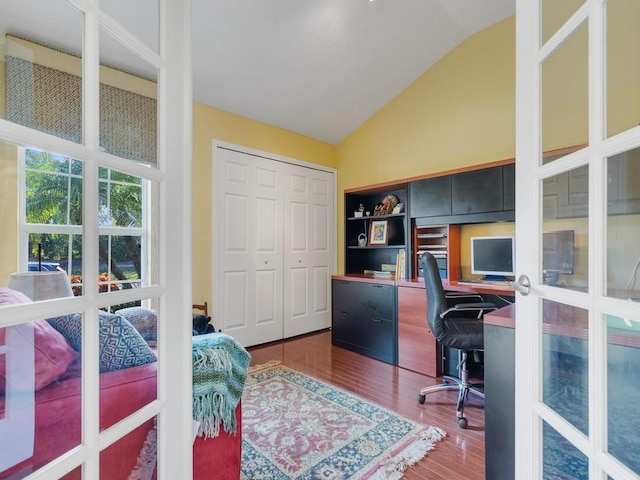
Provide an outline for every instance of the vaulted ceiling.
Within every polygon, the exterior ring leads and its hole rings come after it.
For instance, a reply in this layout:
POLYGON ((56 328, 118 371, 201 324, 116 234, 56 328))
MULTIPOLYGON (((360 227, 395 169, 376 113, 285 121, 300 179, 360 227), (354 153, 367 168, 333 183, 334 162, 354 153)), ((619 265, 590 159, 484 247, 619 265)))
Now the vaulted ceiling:
MULTIPOLYGON (((195 101, 336 145, 470 35, 515 13, 515 0, 193 0, 193 92, 195 101)), ((56 47, 71 50, 81 44, 81 30, 70 28, 67 24, 71 18, 60 0, 3 0, 0 33, 10 32, 47 43, 56 42, 56 47), (40 31, 56 31, 55 39, 40 37, 40 31), (29 15, 5 15, 13 11, 26 11, 29 15)), ((137 0, 133 2, 102 0, 100 5, 153 48, 157 48, 157 0, 137 0)), ((111 55, 111 63, 119 63, 118 55, 111 55)), ((105 63, 110 59, 109 52, 105 51, 105 63)))

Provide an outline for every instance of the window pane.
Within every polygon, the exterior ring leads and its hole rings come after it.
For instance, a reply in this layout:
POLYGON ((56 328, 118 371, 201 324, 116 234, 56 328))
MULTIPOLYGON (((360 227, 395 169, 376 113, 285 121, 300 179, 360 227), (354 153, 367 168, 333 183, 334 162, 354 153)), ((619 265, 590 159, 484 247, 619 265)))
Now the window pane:
POLYGON ((101 235, 100 238, 100 251, 101 255, 99 269, 100 273, 99 284, 100 292, 105 292, 140 287, 142 283, 141 258, 141 241, 142 237, 136 236, 101 235), (107 262, 103 256, 106 256, 107 262))
POLYGON ((588 111, 589 107, 588 96, 588 28, 586 23, 581 26, 552 53, 545 60, 541 68, 542 95, 541 104, 542 151, 548 151, 578 145, 588 144, 588 111))
POLYGON ((640 430, 640 418, 630 400, 640 398, 640 373, 637 368, 640 363, 640 319, 621 318, 609 315, 607 319, 607 385, 608 451, 637 474, 640 474, 640 458, 635 452, 640 451, 640 438, 637 434, 640 430))
POLYGON ((64 157, 30 149, 25 149, 25 196, 26 218, 27 223, 34 224, 61 225, 82 225, 82 163, 64 157))
POLYGON ((544 179, 543 184, 543 235, 540 243, 542 248, 541 257, 540 278, 542 283, 558 287, 584 291, 588 289, 588 269, 589 265, 588 246, 588 168, 585 166, 544 179))
POLYGON ((640 115, 640 97, 637 93, 637 86, 640 82, 640 57, 636 55, 629 55, 625 53, 640 43, 640 30, 637 26, 640 15, 640 2, 633 0, 607 0, 606 5, 607 13, 606 64, 607 72, 606 80, 607 93, 606 97, 607 105, 607 136, 612 136, 637 126, 640 115))
POLYGON ((101 429, 106 429, 146 406, 157 398, 157 299, 147 299, 130 304, 113 305, 99 312, 99 345, 100 387, 101 429), (114 385, 119 385, 114 390, 114 385))
POLYGON ((159 4, 158 0, 150 0, 134 2, 124 2, 121 0, 101 0, 100 5, 102 9, 129 31, 140 37, 138 38, 156 52, 159 52, 159 4))
POLYGON ((13 122, 78 143, 82 143, 82 71, 83 15, 65 0, 41 0, 36 8, 30 9, 27 17, 17 2, 0 2, 0 18, 9 18, 12 29, 4 39, 0 62, 6 72, 6 82, 0 80, 0 96, 7 105, 0 104, 0 115, 13 122))
POLYGON ((588 458, 583 454, 565 438, 562 436, 552 427, 544 421, 543 426, 543 479, 547 480, 570 479, 588 479, 588 458))
POLYGON ((0 329, 0 376, 6 377, 0 397, 0 419, 7 423, 2 426, 9 429, 12 446, 3 445, 0 457, 0 478, 22 478, 39 469, 59 456, 81 444, 81 411, 82 391, 80 379, 81 371, 81 357, 75 341, 80 339, 82 327, 80 314, 53 318, 0 329), (65 323, 68 316, 75 322, 73 328, 66 328, 65 323), (55 412, 51 408, 55 402, 55 412))
MULTIPOLYGON (((154 474, 157 462, 157 439, 156 418, 152 418, 101 452, 100 457, 100 479, 148 479, 155 478, 154 474)), ((216 478, 212 473, 212 478, 216 478)))
POLYGON ((632 150, 607 158, 607 171, 608 175, 607 190, 607 215, 606 219, 607 247, 606 267, 607 273, 607 295, 618 298, 640 298, 640 282, 638 278, 638 270, 640 266, 640 253, 637 248, 637 240, 640 234, 640 222, 637 217, 640 212, 640 147, 632 150))
POLYGON ((123 158, 155 165, 157 161, 157 70, 102 29, 100 35, 100 54, 101 58, 100 81, 100 146, 102 150, 123 158))
POLYGON ((543 401, 583 433, 588 434, 588 327, 588 311, 579 308, 546 300, 543 301, 543 401))

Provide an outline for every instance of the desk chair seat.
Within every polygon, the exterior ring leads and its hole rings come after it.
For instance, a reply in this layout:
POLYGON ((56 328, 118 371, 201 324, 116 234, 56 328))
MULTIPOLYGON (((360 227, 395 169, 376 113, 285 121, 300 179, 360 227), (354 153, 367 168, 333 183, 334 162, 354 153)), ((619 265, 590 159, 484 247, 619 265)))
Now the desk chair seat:
POLYGON ((458 366, 459 378, 444 375, 442 384, 422 388, 418 396, 418 402, 424 405, 427 394, 447 390, 455 390, 459 391, 456 413, 458 423, 461 428, 466 428, 468 423, 464 415, 464 402, 470 392, 484 399, 484 394, 479 388, 483 385, 469 382, 469 373, 466 362, 469 353, 482 350, 484 346, 484 328, 482 320, 484 313, 496 309, 495 305, 490 303, 482 302, 482 297, 477 294, 457 294, 447 295, 444 290, 435 258, 428 252, 422 255, 421 260, 424 276, 427 305, 427 321, 433 334, 438 342, 443 346, 460 350, 461 354, 458 366))

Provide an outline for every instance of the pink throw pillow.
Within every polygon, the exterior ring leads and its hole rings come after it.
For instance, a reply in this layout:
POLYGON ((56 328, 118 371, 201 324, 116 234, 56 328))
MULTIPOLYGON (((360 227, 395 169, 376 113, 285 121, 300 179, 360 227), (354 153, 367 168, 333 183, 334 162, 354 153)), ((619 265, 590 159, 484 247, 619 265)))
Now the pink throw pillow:
MULTIPOLYGON (((35 366, 35 380, 34 391, 40 390, 53 382, 65 373, 70 364, 80 355, 70 346, 65 338, 44 320, 39 320, 22 324, 22 328, 16 331, 25 334, 24 328, 33 328, 35 366)), ((0 288, 0 305, 24 303, 31 303, 30 299, 19 292, 5 288, 0 288)), ((6 355, 0 355, 0 394, 5 393, 6 377, 6 355)), ((6 341, 6 329, 15 327, 0 328, 0 345, 4 345, 6 341)))

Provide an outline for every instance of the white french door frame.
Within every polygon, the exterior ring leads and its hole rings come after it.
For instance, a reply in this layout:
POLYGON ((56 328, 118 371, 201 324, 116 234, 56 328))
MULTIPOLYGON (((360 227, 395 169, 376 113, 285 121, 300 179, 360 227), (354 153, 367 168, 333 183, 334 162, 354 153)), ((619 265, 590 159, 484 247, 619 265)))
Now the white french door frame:
POLYGON ((606 139, 606 62, 606 0, 587 0, 543 46, 540 38, 542 0, 516 0, 516 233, 517 277, 524 274, 530 278, 531 290, 527 297, 517 293, 516 310, 516 479, 542 479, 542 423, 546 421, 589 459, 589 479, 604 480, 608 475, 621 479, 637 478, 607 452, 607 353, 607 336, 605 314, 638 317, 638 306, 606 296, 606 184, 607 174, 604 158, 640 146, 640 128, 636 127, 606 139), (542 231, 542 180, 586 164, 589 170, 589 253, 588 292, 585 293, 543 285, 539 274, 542 231), (542 156, 541 75, 542 64, 583 22, 588 22, 589 70, 589 119, 588 146, 563 158, 541 166, 539 160, 542 156), (589 437, 584 435, 542 402, 542 300, 572 305, 589 311, 588 330, 589 437))
POLYGON ((78 144, 0 119, 0 139, 21 146, 27 146, 59 154, 85 162, 83 198, 83 257, 84 295, 62 300, 52 300, 10 307, 11 318, 2 317, 2 326, 16 325, 56 315, 82 312, 87 320, 84 324, 82 351, 82 442, 80 446, 30 475, 32 480, 58 478, 81 464, 84 479, 98 479, 100 452, 154 416, 158 417, 158 476, 159 480, 192 477, 192 383, 191 332, 188 321, 191 310, 191 183, 192 121, 191 0, 158 0, 160 15, 160 54, 152 50, 100 9, 99 0, 65 0, 84 14, 83 43, 83 144, 78 144), (158 399, 105 431, 99 430, 99 416, 98 309, 111 301, 110 294, 98 295, 98 163, 157 182, 160 192, 157 263, 159 272, 159 284, 137 289, 137 299, 159 298, 158 347, 158 399), (100 32, 101 28, 158 70, 158 167, 150 168, 102 152, 99 147, 99 96, 100 32))

